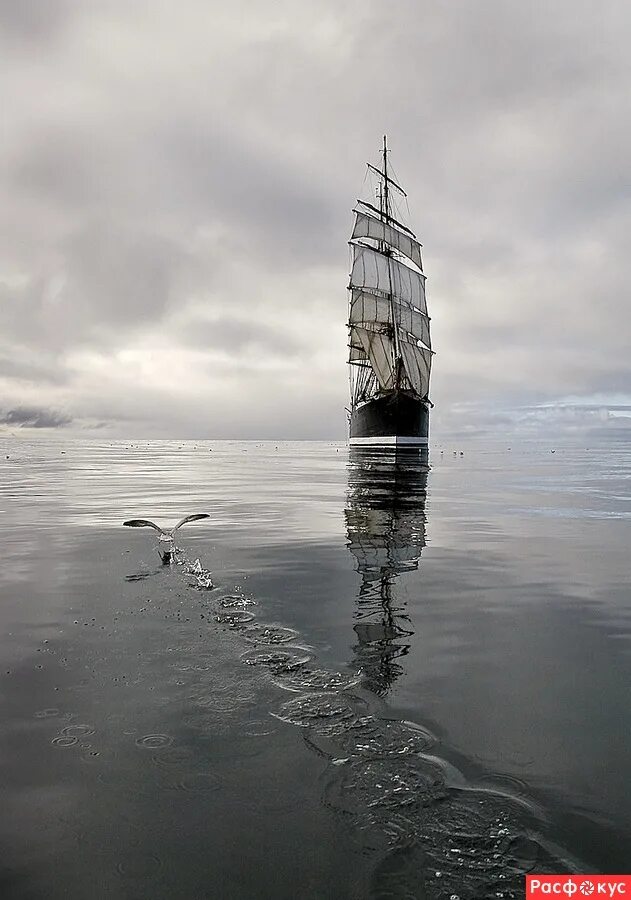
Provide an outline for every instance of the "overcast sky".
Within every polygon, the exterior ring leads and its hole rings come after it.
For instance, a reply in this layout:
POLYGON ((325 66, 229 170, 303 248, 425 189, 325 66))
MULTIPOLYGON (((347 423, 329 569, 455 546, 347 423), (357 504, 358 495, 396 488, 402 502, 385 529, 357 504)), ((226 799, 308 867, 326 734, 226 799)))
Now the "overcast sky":
POLYGON ((233 1, 193 0, 0 0, 2 139, 0 143, 0 422, 129 437, 340 438, 345 436, 348 249, 352 205, 362 189, 366 161, 377 157, 383 132, 388 132, 392 163, 409 196, 409 223, 422 240, 435 356, 432 386, 435 437, 466 418, 477 403, 492 430, 508 408, 563 399, 631 396, 630 307, 631 235, 631 7, 625 2, 474 0, 396 0, 233 1))

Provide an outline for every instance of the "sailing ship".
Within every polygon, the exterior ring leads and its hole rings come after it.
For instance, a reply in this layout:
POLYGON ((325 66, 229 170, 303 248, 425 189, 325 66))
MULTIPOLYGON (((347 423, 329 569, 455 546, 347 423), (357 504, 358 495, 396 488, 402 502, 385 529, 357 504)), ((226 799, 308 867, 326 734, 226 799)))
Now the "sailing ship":
POLYGON ((368 169, 378 177, 377 194, 378 206, 359 199, 353 211, 356 217, 350 241, 352 260, 349 288, 349 352, 350 378, 349 441, 351 445, 427 447, 429 434, 429 391, 432 351, 420 243, 413 232, 394 216, 393 194, 406 199, 406 193, 389 173, 387 139, 383 136, 382 169, 368 163, 368 169))

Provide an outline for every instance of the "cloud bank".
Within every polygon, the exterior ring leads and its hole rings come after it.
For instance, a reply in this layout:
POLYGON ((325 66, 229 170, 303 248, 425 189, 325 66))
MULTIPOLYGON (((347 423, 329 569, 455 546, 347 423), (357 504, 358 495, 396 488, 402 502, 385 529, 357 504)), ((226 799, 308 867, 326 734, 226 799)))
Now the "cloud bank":
POLYGON ((35 413, 21 424, 81 429, 98 423, 113 436, 223 438, 340 438, 345 435, 347 274, 351 207, 362 188, 365 161, 376 157, 383 132, 389 134, 395 171, 409 194, 409 221, 423 242, 435 350, 432 392, 435 436, 462 423, 471 408, 490 410, 492 426, 502 428, 500 412, 576 396, 631 393, 628 233, 630 229, 631 61, 626 47, 631 11, 623 4, 465 2, 442 4, 404 0, 394 7, 378 2, 201 2, 61 0, 0 0, 0 51, 3 55, 0 240, 0 408, 35 413))

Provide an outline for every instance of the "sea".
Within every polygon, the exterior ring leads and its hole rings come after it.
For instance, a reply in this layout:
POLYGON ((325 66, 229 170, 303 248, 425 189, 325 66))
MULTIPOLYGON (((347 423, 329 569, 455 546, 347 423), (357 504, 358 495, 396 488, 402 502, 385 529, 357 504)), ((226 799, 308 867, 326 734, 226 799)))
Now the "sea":
POLYGON ((133 441, 22 439, 19 435, 0 439, 0 849, 1 900, 199 900, 203 898, 467 900, 523 898, 526 873, 629 873, 631 851, 631 442, 603 439, 435 442, 428 456, 352 451, 342 442, 133 441), (123 526, 128 519, 146 518, 166 529, 195 512, 210 516, 178 528, 170 564, 158 555, 158 531, 123 526))

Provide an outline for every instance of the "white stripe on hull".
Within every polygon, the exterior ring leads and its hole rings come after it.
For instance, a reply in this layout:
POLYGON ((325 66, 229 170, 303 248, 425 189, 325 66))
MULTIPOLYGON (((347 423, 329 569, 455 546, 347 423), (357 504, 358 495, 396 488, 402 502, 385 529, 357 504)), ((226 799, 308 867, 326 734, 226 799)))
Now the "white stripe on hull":
POLYGON ((349 437, 349 444, 352 446, 382 446, 386 447, 397 446, 409 446, 428 447, 428 438, 419 436, 399 436, 395 435, 389 436, 358 437, 349 437))

